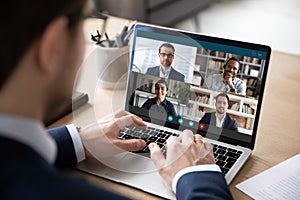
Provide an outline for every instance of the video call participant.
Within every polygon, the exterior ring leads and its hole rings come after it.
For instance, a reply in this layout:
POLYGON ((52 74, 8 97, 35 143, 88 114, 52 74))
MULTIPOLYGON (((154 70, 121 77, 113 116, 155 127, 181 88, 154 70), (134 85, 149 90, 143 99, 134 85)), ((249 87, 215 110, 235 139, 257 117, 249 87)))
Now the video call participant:
POLYGON ((239 69, 240 67, 240 63, 238 59, 234 57, 230 57, 225 63, 223 67, 223 71, 224 70, 223 74, 214 74, 210 76, 207 77, 204 82, 203 86, 208 88, 220 91, 238 93, 236 94, 246 95, 246 83, 237 77, 236 78, 239 69))
POLYGON ((216 109, 216 112, 210 113, 205 113, 204 115, 199 122, 199 124, 209 124, 220 128, 232 130, 237 132, 238 130, 238 125, 235 119, 233 119, 226 113, 229 105, 229 99, 228 95, 224 93, 221 93, 216 96, 216 101, 215 105, 216 109))
POLYGON ((148 99, 142 106, 141 108, 143 108, 157 112, 163 113, 167 113, 167 115, 177 116, 174 106, 171 102, 166 99, 166 97, 168 90, 168 85, 166 81, 162 79, 155 83, 155 91, 156 97, 148 99))
MULTIPOLYGON (((90 12, 87 5, 91 0, 50 0, 46 1, 34 0, 16 0, 14 1, 6 1, 0 14, 0 26, 5 28, 1 30, 0 35, 1 44, 0 53, 0 152, 1 159, 0 172, 1 181, 0 199, 65 199, 127 199, 127 198, 93 185, 87 181, 69 176, 56 168, 63 167, 71 167, 84 160, 100 155, 107 156, 115 146, 119 146, 118 150, 136 151, 145 147, 145 141, 135 139, 131 140, 118 140, 118 133, 126 126, 134 125, 144 129, 147 125, 138 117, 124 111, 119 113, 106 116, 95 123, 77 130, 74 125, 60 127, 46 131, 43 121, 48 113, 56 109, 58 104, 71 97, 75 79, 84 55, 85 39, 83 21, 90 12), (95 147, 92 155, 90 147, 95 147)), ((229 189, 224 177, 219 168, 215 163, 213 153, 209 144, 199 135, 194 135, 189 131, 184 131, 181 137, 177 139, 172 136, 168 143, 167 158, 163 155, 158 145, 153 143, 149 145, 152 159, 166 183, 176 193, 177 199, 198 199, 207 198, 232 199, 229 189)))
POLYGON ((159 47, 158 56, 160 60, 160 64, 161 65, 150 68, 147 69, 146 74, 152 75, 154 76, 158 76, 162 78, 176 80, 184 82, 185 76, 179 72, 177 71, 171 66, 174 59, 174 57, 175 49, 173 45, 169 43, 164 43, 159 47))

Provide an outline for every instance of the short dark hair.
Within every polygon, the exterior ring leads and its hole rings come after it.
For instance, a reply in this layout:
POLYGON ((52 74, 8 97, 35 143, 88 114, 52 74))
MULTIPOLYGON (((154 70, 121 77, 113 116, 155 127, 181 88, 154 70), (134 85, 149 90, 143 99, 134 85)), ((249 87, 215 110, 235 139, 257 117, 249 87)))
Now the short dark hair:
POLYGON ((168 84, 166 80, 165 79, 161 79, 159 80, 155 83, 155 87, 157 87, 157 84, 164 84, 165 85, 167 90, 168 90, 168 84))
POLYGON ((225 93, 219 93, 216 97, 216 102, 220 96, 226 97, 228 105, 229 103, 229 98, 227 94, 225 93))
POLYGON ((0 59, 0 91, 6 81, 13 72, 24 54, 33 41, 40 37, 47 25, 55 18, 61 16, 66 16, 69 21, 69 26, 70 30, 81 18, 83 8, 87 0, 49 0, 45 1, 37 0, 16 0, 14 1, 7 1, 2 4, 0 18, 0 25, 2 28, 0 34, 0 42, 1 46, 0 59))
POLYGON ((163 43, 159 48, 159 54, 161 51, 162 46, 163 47, 170 48, 174 51, 172 52, 175 53, 175 49, 173 45, 169 43, 163 43))
POLYGON ((239 60, 235 57, 229 57, 231 58, 227 59, 224 65, 224 69, 228 63, 228 62, 232 60, 238 62, 239 66, 240 69, 241 64, 239 60))

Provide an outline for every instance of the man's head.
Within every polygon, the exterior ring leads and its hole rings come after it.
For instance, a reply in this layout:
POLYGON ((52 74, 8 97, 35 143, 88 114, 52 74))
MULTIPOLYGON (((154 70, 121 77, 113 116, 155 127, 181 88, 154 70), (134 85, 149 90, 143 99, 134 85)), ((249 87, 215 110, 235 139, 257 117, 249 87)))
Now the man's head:
POLYGON ((165 67, 167 67, 171 66, 172 62, 173 62, 175 50, 174 46, 169 43, 164 43, 159 47, 159 51, 158 55, 160 60, 161 65, 165 67))
POLYGON ((233 78, 235 78, 238 72, 240 65, 240 63, 238 59, 234 57, 230 57, 232 58, 229 58, 226 62, 223 67, 224 69, 224 70, 223 76, 226 77, 224 76, 229 76, 233 78))
POLYGON ((1 88, 10 75, 15 69, 28 48, 35 41, 40 39, 46 28, 55 17, 64 16, 68 19, 68 24, 70 31, 78 21, 81 16, 83 7, 85 0, 74 0, 76 1, 66 0, 43 1, 35 0, 28 1, 22 0, 18 0, 16 1, 8 1, 2 5, 1 17, 0 18, 0 23, 3 28, 0 33, 1 47, 2 45, 0 56, 1 67, 0 76, 0 88, 1 88))
MULTIPOLYGON (((39 110, 39 118, 44 117, 46 111, 57 105, 58 101, 71 95, 76 74, 83 58, 84 48, 83 25, 82 21, 88 0, 53 0, 49 1, 29 0, 18 0, 14 1, 7 1, 2 7, 0 22, 2 29, 0 35, 1 44, 0 63, 0 101, 7 103, 9 99, 18 98, 22 98, 22 102, 26 103, 29 110, 31 102, 36 103, 34 110, 39 110)), ((11 102, 8 106, 12 107, 15 102, 11 102)), ((26 116, 25 111, 22 113, 26 116)))
POLYGON ((222 115, 226 113, 229 105, 229 99, 228 95, 224 93, 221 93, 216 96, 216 104, 215 102, 216 111, 218 114, 222 114, 222 115))
POLYGON ((156 94, 158 99, 161 101, 163 101, 165 98, 167 94, 168 89, 168 85, 166 81, 163 79, 160 80, 155 83, 155 94, 156 94))

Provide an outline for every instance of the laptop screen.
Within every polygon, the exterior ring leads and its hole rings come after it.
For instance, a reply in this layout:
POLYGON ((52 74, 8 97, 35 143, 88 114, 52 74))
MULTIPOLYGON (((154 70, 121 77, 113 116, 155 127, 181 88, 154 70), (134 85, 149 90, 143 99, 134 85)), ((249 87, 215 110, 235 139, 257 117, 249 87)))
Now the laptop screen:
POLYGON ((129 72, 126 102, 126 110, 139 116, 146 121, 163 126, 178 130, 189 129, 208 138, 253 149, 259 117, 271 50, 268 46, 207 36, 166 28, 137 24, 135 30, 129 72))

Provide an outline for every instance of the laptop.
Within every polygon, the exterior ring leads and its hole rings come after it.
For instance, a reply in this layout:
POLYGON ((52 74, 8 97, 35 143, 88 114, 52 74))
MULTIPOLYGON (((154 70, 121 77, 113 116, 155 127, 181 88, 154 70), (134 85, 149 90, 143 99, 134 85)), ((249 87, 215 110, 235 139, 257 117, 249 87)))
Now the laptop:
MULTIPOLYGON (((181 135, 183 130, 188 129, 192 130, 194 134, 200 134, 204 137, 206 142, 213 144, 215 158, 223 173, 228 184, 230 183, 241 168, 246 162, 255 146, 256 137, 271 51, 269 46, 209 36, 163 27, 141 24, 137 24, 134 31, 126 92, 125 109, 130 112, 144 119, 148 127, 142 130, 135 127, 129 127, 120 132, 119 139, 140 138, 146 140, 148 144, 155 141, 165 153, 165 144, 168 137, 181 135), (220 93, 224 93, 224 90, 211 87, 206 84, 210 77, 221 76, 225 72, 223 67, 230 57, 235 57, 240 64, 236 77, 244 83, 245 89, 242 93, 230 92, 225 92, 229 98, 229 105, 226 113, 236 122, 238 129, 234 130, 227 128, 220 128, 212 123, 204 123, 200 121, 206 113, 213 113, 216 109, 216 96, 220 93), (154 68, 160 65, 158 48, 164 43, 171 44, 175 50, 174 55, 162 55, 172 58, 172 68, 182 75, 180 79, 169 74, 169 78, 160 77, 160 74, 149 73, 149 68, 154 68), (155 85, 159 80, 164 80, 168 86, 166 98, 174 107, 176 114, 169 114, 158 109, 144 108, 143 106, 147 100, 155 98, 155 85)), ((146 192, 168 199, 175 199, 175 194, 166 186, 149 157, 149 151, 147 147, 139 152, 126 152, 98 161, 81 162, 77 166, 80 170, 140 189, 146 192)))

